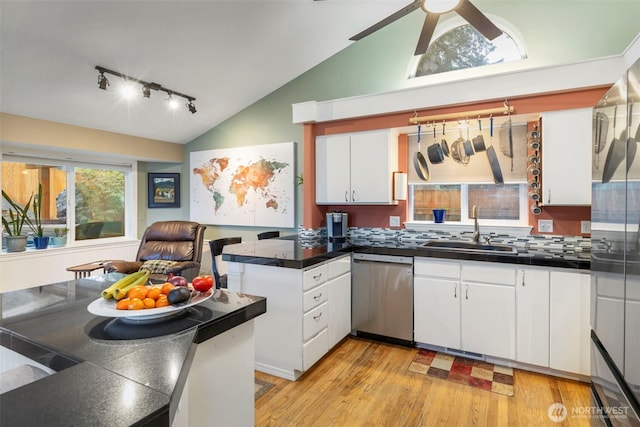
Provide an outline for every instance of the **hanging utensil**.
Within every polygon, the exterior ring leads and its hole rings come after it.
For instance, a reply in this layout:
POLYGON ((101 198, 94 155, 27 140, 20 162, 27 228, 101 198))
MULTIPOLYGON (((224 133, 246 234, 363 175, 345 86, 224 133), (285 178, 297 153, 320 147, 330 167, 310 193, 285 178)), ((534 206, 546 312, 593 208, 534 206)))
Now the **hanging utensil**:
POLYGON ((474 137, 472 141, 474 150, 477 154, 477 152, 485 151, 486 147, 483 136, 481 133, 482 129, 481 120, 480 116, 478 116, 478 129, 479 135, 475 137, 474 137))
POLYGON ((599 169, 599 163, 600 153, 603 151, 606 144, 606 140, 608 129, 609 124, 609 120, 606 114, 602 112, 596 112, 593 117, 593 140, 594 156, 593 160, 595 169, 599 169))
POLYGON ((444 152, 442 148, 441 144, 436 141, 436 131, 434 127, 434 139, 433 144, 428 147, 427 152, 427 156, 429 160, 432 164, 441 164, 444 160, 444 152))
MULTIPOLYGON (((514 157, 513 148, 513 136, 512 121, 510 109, 507 108, 508 113, 509 129, 509 156, 511 160, 510 167, 511 165, 511 172, 513 172, 513 155, 514 157)), ((507 103, 505 100, 505 107, 507 107, 507 103)))
POLYGON ((467 132, 467 138, 464 142, 463 145, 466 156, 470 156, 474 155, 474 151, 472 143, 470 139, 469 132, 468 122, 465 119, 465 125, 467 132))
POLYGON ((617 105, 614 110, 613 125, 613 131, 614 137, 609 147, 605 161, 602 179, 602 183, 606 183, 610 181, 619 165, 625 157, 627 147, 624 146, 627 139, 627 132, 626 128, 621 132, 620 138, 616 138, 615 133, 616 133, 617 111, 617 105))
POLYGON ((415 170, 419 178, 424 181, 429 181, 430 178, 429 173, 427 162, 422 153, 421 152, 421 124, 418 124, 418 149, 414 156, 413 162, 415 170))
MULTIPOLYGON (((443 119, 442 128, 442 138, 440 143, 443 151, 444 155, 448 157, 450 156, 450 151, 448 143, 445 136, 445 122, 443 119)), ((435 120, 434 123, 434 138, 435 136, 435 131, 436 133, 435 126, 435 120)))
POLYGON ((493 146, 493 118, 494 117, 490 116, 490 140, 491 144, 486 150, 487 158, 488 158, 495 184, 499 185, 503 185, 504 181, 501 169, 497 155, 493 146))

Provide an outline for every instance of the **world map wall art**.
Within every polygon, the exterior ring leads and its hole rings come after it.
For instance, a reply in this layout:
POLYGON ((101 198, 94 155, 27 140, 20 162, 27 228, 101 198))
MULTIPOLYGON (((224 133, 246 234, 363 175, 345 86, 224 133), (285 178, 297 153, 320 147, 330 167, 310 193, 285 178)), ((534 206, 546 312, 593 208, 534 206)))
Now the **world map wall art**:
POLYGON ((231 225, 290 228, 295 227, 295 166, 295 142, 289 142, 233 148, 190 152, 190 220, 205 224, 220 225, 231 225))

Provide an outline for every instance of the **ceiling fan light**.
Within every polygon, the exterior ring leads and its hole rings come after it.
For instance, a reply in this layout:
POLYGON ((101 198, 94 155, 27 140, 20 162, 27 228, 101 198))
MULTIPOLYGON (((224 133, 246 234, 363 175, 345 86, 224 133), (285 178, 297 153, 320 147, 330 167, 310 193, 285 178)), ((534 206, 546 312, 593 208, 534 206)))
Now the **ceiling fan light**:
POLYGON ((421 6, 424 11, 428 13, 443 14, 452 11, 458 7, 462 0, 423 0, 421 6))

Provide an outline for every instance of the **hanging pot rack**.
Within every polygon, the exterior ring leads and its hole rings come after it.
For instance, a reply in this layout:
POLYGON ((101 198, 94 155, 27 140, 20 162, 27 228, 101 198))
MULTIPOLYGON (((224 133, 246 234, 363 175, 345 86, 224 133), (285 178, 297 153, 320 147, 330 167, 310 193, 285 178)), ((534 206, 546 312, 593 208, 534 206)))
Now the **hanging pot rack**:
POLYGON ((409 124, 415 124, 428 123, 436 121, 442 121, 454 119, 468 118, 471 117, 473 118, 485 116, 491 116, 495 114, 511 114, 515 112, 514 107, 509 105, 507 100, 505 101, 504 106, 499 108, 485 109, 462 112, 441 114, 437 115, 417 117, 417 114, 409 119, 409 124))

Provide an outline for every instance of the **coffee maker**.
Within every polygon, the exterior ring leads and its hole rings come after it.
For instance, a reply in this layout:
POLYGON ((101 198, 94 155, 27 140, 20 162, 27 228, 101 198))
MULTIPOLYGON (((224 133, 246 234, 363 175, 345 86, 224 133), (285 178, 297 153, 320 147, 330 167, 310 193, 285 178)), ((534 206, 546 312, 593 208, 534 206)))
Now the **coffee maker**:
POLYGON ((330 242, 345 242, 347 237, 348 225, 348 214, 346 213, 335 211, 337 212, 329 212, 326 214, 327 224, 327 234, 330 242))

